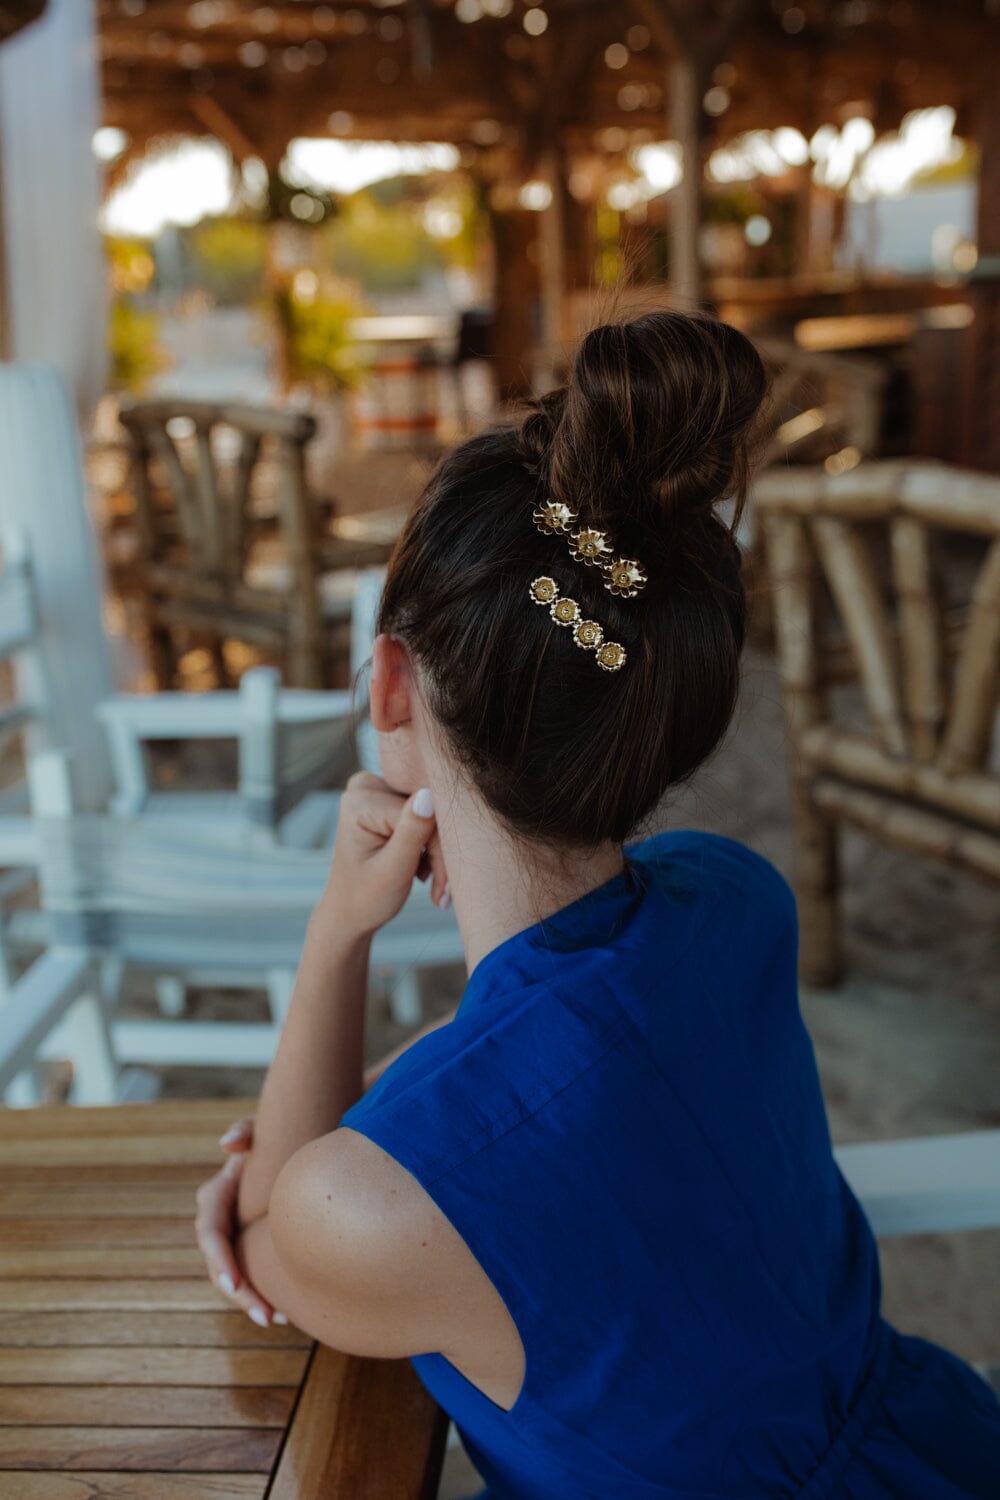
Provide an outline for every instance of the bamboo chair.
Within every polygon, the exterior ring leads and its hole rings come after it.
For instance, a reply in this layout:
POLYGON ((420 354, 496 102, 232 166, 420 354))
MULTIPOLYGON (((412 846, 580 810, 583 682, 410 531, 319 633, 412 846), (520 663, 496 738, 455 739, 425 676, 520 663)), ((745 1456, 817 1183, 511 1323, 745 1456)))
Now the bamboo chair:
POLYGON ((838 927, 838 828, 842 820, 903 848, 957 865, 987 879, 1000 880, 1000 762, 996 746, 1000 656, 1000 479, 931 462, 903 461, 863 464, 836 478, 814 469, 767 472, 756 484, 754 497, 765 532, 773 587, 778 649, 791 751, 791 782, 804 981, 817 986, 834 985, 842 972, 838 927), (947 536, 983 554, 963 609, 947 609, 938 591, 936 561, 947 536), (845 724, 834 708, 830 688, 847 661, 854 670, 868 720, 867 729, 845 724), (883 574, 878 567, 879 545, 887 558, 883 574))
POLYGON ((137 583, 147 621, 154 673, 161 688, 172 688, 176 675, 175 631, 183 630, 209 640, 220 683, 228 681, 222 646, 227 637, 278 655, 289 686, 318 688, 328 684, 333 661, 345 659, 349 650, 351 602, 357 567, 386 559, 385 543, 331 536, 324 530, 329 517, 307 486, 305 450, 316 429, 315 419, 305 412, 167 398, 124 404, 119 417, 129 436, 138 546, 137 583), (262 556, 264 545, 278 543, 278 557, 262 556))
POLYGON ((766 449, 766 463, 807 456, 813 460, 851 446, 867 457, 876 452, 879 443, 886 372, 882 365, 862 358, 804 350, 789 340, 765 337, 754 339, 771 376, 770 405, 772 426, 766 449))

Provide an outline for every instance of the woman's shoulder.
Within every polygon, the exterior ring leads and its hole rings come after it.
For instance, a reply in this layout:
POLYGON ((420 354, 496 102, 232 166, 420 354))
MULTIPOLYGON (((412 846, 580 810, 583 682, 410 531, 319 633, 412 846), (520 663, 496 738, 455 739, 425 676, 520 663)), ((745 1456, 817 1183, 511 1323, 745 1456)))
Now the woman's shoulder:
POLYGON ((786 879, 771 861, 741 842, 720 834, 690 829, 667 829, 626 846, 627 855, 639 863, 665 894, 689 898, 694 895, 721 896, 742 902, 760 903, 772 907, 776 913, 795 921, 795 897, 786 879))

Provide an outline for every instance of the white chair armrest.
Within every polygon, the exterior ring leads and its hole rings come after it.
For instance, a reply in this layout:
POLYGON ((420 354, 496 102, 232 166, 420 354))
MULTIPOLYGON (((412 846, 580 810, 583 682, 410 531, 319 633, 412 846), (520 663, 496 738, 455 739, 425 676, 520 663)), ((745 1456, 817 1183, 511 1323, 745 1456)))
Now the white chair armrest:
POLYGON ((858 1195, 877 1236, 956 1231, 1000 1226, 1000 1130, 985 1130, 942 1136, 847 1145, 835 1148, 835 1157, 853 1191, 858 1195))

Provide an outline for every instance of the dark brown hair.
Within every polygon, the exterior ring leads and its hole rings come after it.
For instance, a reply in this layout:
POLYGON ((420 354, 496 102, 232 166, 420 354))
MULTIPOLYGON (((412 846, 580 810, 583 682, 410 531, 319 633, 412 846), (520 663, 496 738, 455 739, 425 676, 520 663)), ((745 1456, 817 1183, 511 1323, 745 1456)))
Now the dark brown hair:
POLYGON ((626 839, 670 786, 687 777, 715 748, 729 724, 736 699, 747 608, 733 528, 717 516, 715 502, 733 496, 737 518, 746 493, 755 420, 767 390, 763 365, 751 342, 730 326, 702 317, 657 310, 628 322, 602 324, 584 336, 567 385, 526 404, 515 422, 496 425, 461 443, 440 461, 410 517, 390 560, 376 628, 401 638, 420 665, 433 712, 458 760, 489 807, 516 833, 551 845, 584 846, 626 839), (584 523, 607 529, 616 555, 639 559, 649 578, 635 598, 612 597, 598 569, 572 560, 565 535, 542 535, 531 512, 549 497, 567 502, 584 523), (546 574, 628 652, 620 671, 607 672, 529 597, 529 581, 546 574))

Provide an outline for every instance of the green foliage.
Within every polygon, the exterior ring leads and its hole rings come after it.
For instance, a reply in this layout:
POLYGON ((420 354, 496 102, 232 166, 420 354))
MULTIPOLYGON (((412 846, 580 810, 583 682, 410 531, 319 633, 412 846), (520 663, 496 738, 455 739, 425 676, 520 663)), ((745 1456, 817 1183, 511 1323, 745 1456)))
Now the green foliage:
POLYGON ((703 222, 719 224, 744 224, 748 218, 757 213, 768 212, 768 201, 749 184, 736 184, 713 190, 705 195, 703 210, 703 222))
POLYGON ((199 279, 221 304, 242 306, 259 294, 263 282, 266 260, 266 229, 259 223, 245 218, 220 217, 202 220, 191 232, 189 242, 194 268, 199 279))
POLYGON ((318 383, 334 390, 347 390, 358 384, 365 372, 366 366, 359 346, 350 334, 348 323, 364 310, 349 295, 319 292, 307 298, 296 294, 295 281, 291 279, 277 287, 273 294, 272 303, 283 344, 287 375, 290 381, 318 383))
POLYGON ((357 193, 346 201, 342 214, 323 234, 323 246, 328 264, 340 275, 356 280, 369 291, 386 291, 412 288, 419 285, 426 272, 441 265, 439 253, 409 203, 380 204, 370 193, 357 193))
POLYGON ((113 389, 141 393, 150 378, 165 366, 166 361, 159 343, 159 319, 155 313, 142 310, 127 296, 119 295, 111 301, 108 329, 108 345, 111 363, 110 380, 113 389))
POLYGON ((146 291, 155 280, 156 267, 149 242, 142 239, 108 235, 104 237, 103 244, 112 289, 115 293, 140 294, 146 291))

